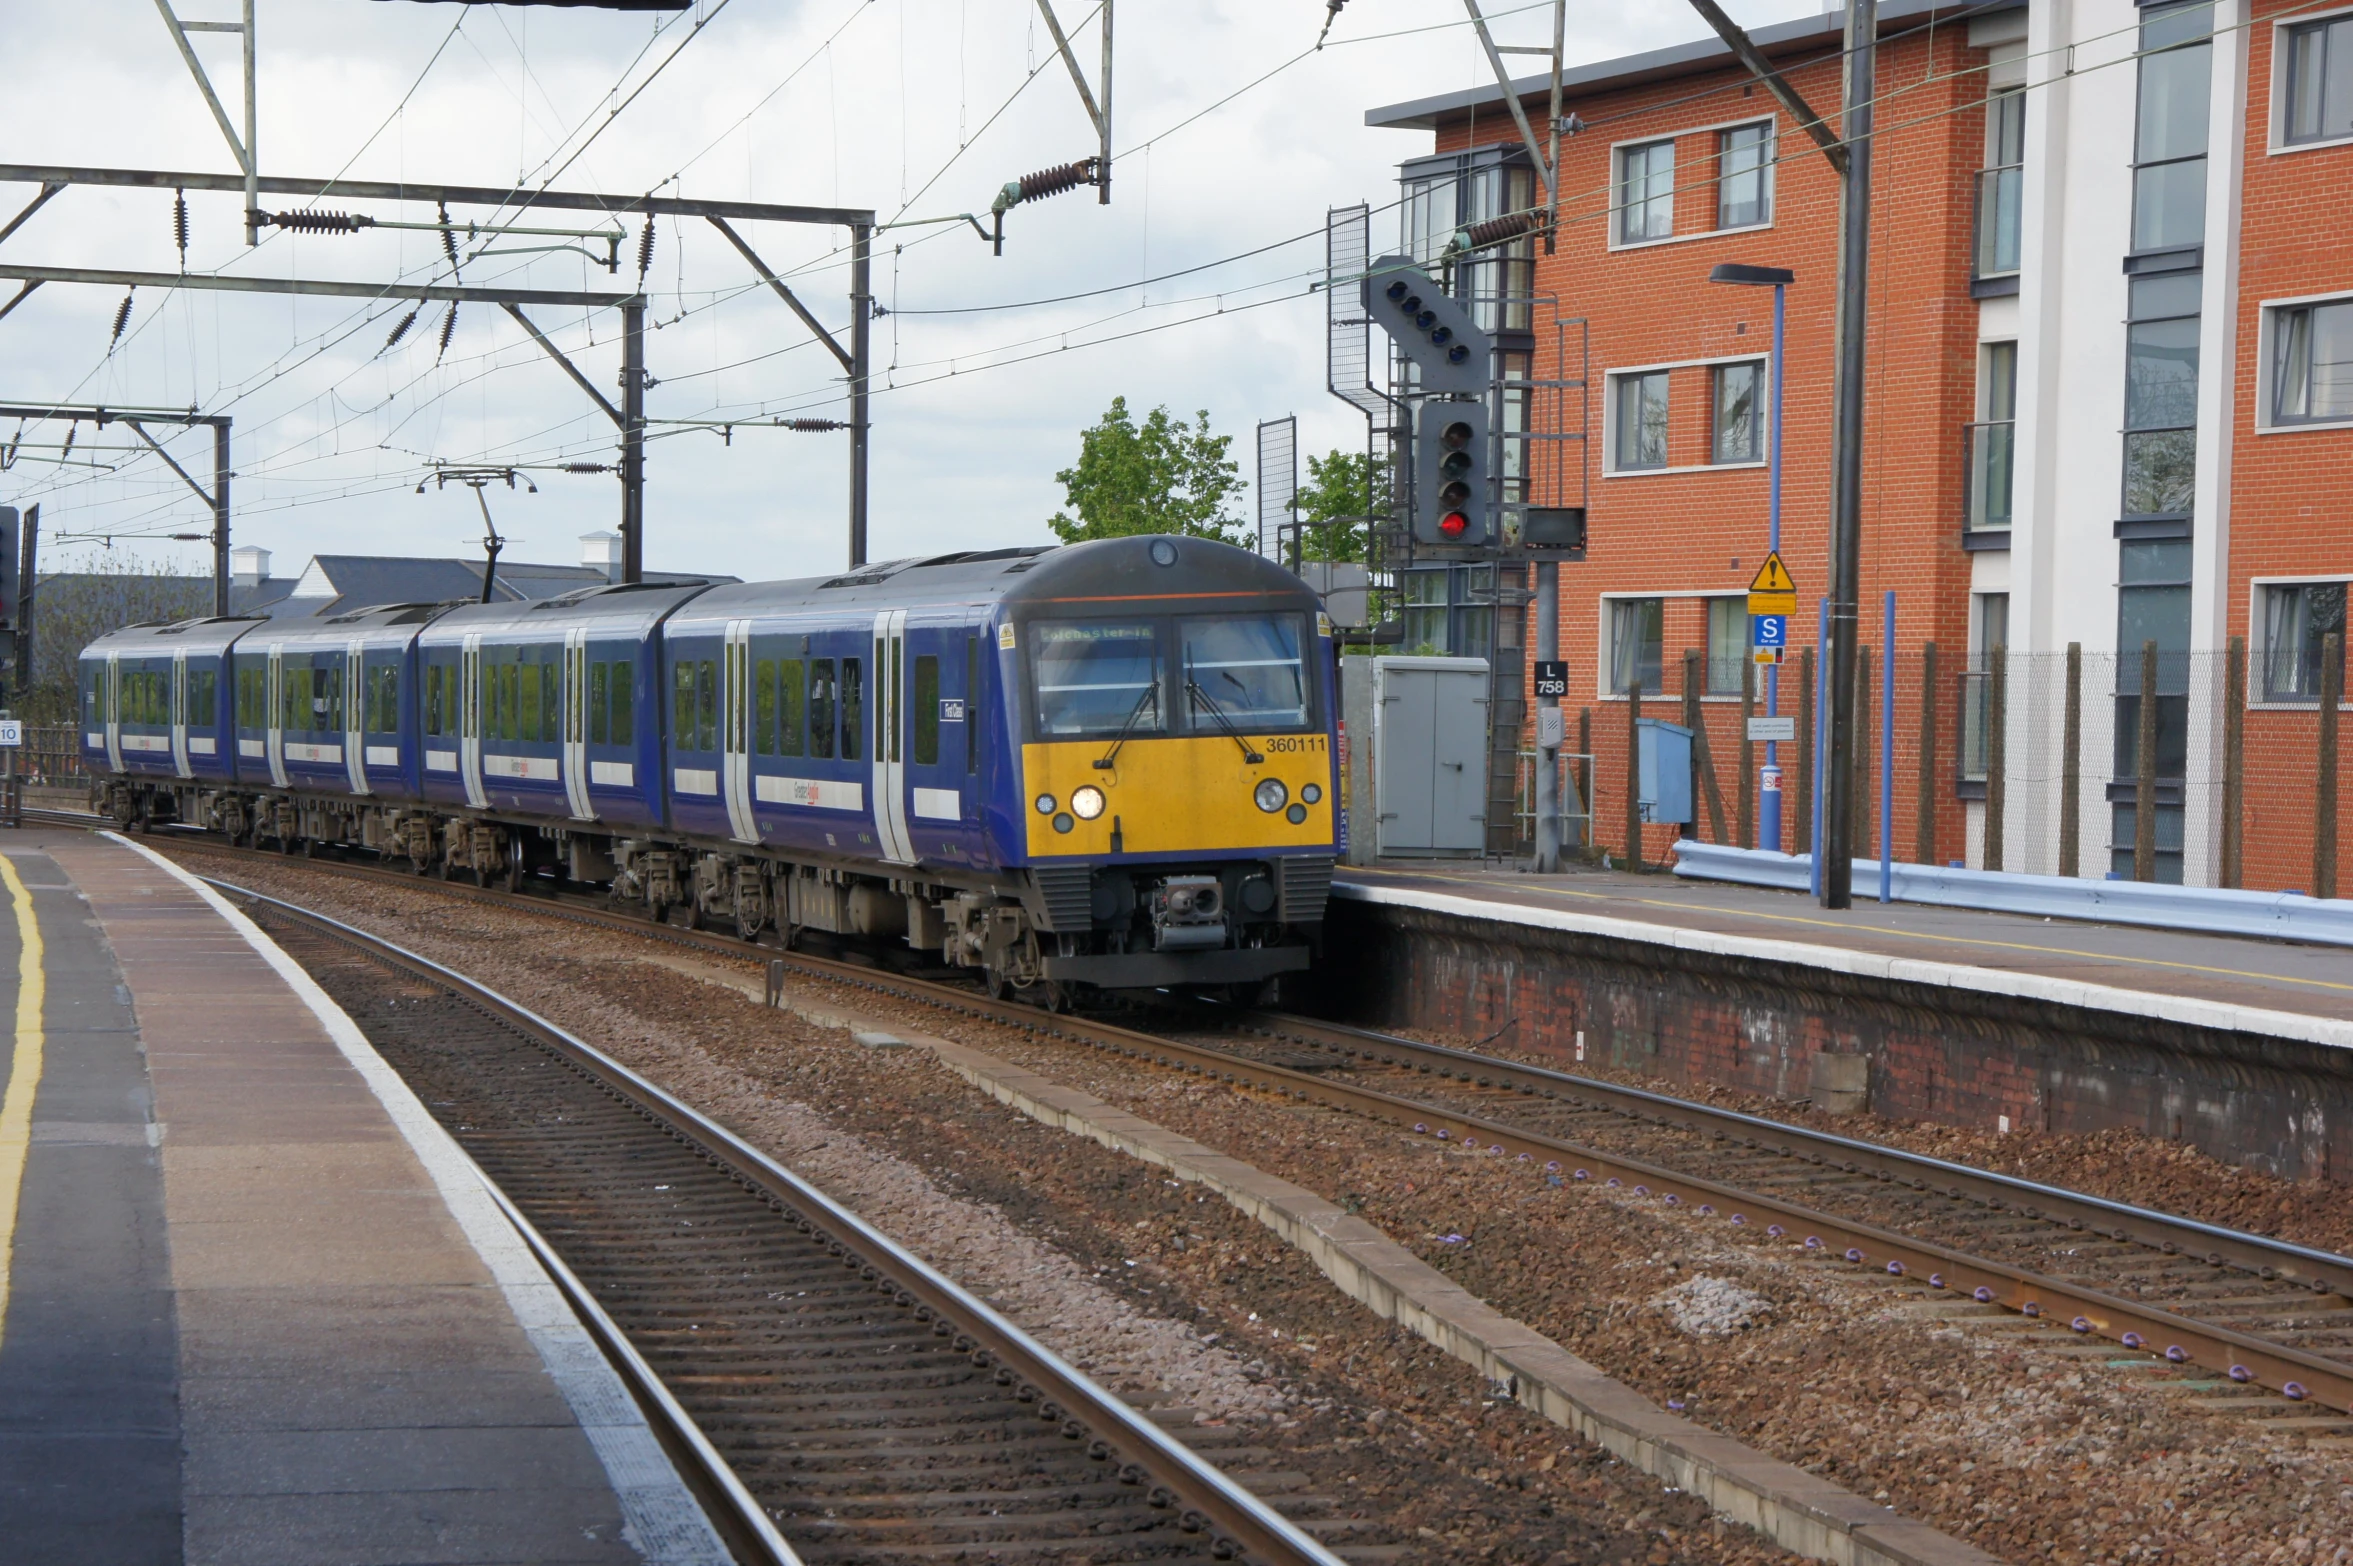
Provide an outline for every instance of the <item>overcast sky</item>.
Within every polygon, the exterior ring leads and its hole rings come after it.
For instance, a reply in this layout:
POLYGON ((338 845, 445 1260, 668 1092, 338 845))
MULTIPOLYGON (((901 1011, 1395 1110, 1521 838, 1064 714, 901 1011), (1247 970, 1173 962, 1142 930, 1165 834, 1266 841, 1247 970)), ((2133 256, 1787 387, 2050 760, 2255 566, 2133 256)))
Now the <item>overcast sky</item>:
MULTIPOLYGON (((1081 191, 1012 213, 1002 259, 961 225, 902 227, 880 236, 871 526, 873 558, 1045 540, 1078 435, 1113 399, 1207 412, 1251 477, 1254 425, 1297 413, 1303 452, 1362 445, 1362 421, 1323 391, 1322 223, 1329 206, 1372 201, 1376 251, 1395 240, 1394 165, 1429 148, 1427 133, 1366 129, 1366 108, 1485 82, 1488 70, 1456 0, 1351 0, 1323 49, 1211 109, 1315 42, 1323 0, 1124 0, 1117 12, 1114 202, 1081 191), (1255 250, 1262 253, 1161 283, 1144 280, 1255 250)), ((264 174, 556 187, 875 208, 888 220, 981 212, 1006 179, 1090 154, 1095 138, 1031 0, 737 0, 671 16, 390 0, 259 0, 260 156, 264 174)), ((612 427, 501 311, 466 305, 441 356, 442 305, 384 348, 411 304, 141 289, 110 352, 120 290, 50 284, 0 322, 0 401, 198 407, 235 418, 235 539, 272 548, 282 572, 316 552, 472 554, 482 530, 465 490, 414 492, 430 463, 611 461, 612 427)), ((233 159, 151 0, 0 1, 11 57, 0 137, 17 163, 231 171, 233 159)), ((843 561, 847 450, 843 434, 664 432, 648 446, 648 566, 787 577, 843 561)), ((842 415, 839 369, 714 232, 662 222, 650 275, 652 418, 842 415)), ((112 538, 112 547, 205 570, 205 548, 156 538, 210 526, 199 500, 121 429, 28 424, 0 501, 41 502, 47 538, 112 538)), ((188 271, 445 282, 437 235, 410 231, 243 240, 237 195, 192 194, 188 271)), ((54 199, 0 250, 18 262, 176 272, 171 193, 74 187, 54 199)), ((537 470, 538 493, 493 491, 494 513, 520 559, 571 561, 581 533, 618 520, 615 480, 537 470)), ((1693 38, 1704 30, 1683 0, 1570 7, 1571 63, 1693 38)), ((761 224, 746 235, 830 326, 847 319, 842 230, 761 224)), ((634 225, 617 276, 571 251, 471 259, 465 281, 625 293, 637 281, 634 225)), ((618 375, 618 313, 546 308, 536 320, 602 387, 618 375)), ((1504 41, 1541 42, 1550 6, 1488 0, 1504 41)), ((237 114, 236 39, 198 35, 217 88, 237 114)), ((1751 25, 1819 9, 1807 0, 1734 0, 1733 14, 1751 25)), ((210 476, 209 434, 170 438, 189 470, 210 476)), ((174 0, 184 18, 234 16, 237 0, 174 0)), ((479 242, 471 251, 580 243, 545 235, 479 242)), ((370 216, 430 222, 430 209, 372 204, 370 216)), ((587 229, 588 214, 540 212, 523 222, 587 229)), ((1091 22, 1075 40, 1092 79, 1101 45, 1091 22)), ((0 186, 0 223, 37 192, 0 186)), ((1093 16, 1089 0, 1058 0, 1065 26, 1093 16)))

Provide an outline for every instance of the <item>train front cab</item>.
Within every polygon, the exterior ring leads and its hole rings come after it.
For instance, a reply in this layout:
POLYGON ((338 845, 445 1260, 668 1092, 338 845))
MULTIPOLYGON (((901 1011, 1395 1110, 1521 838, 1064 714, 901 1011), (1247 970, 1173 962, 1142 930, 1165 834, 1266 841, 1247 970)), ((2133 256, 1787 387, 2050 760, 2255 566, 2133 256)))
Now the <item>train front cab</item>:
POLYGON ((1339 837, 1330 628, 1312 591, 1276 564, 1205 539, 1152 537, 1104 541, 1055 552, 1007 597, 993 632, 1020 758, 1019 854, 1031 871, 1027 910, 1036 930, 1039 975, 1054 982, 1113 988, 1219 984, 1245 990, 1309 964, 1320 929, 1339 837))

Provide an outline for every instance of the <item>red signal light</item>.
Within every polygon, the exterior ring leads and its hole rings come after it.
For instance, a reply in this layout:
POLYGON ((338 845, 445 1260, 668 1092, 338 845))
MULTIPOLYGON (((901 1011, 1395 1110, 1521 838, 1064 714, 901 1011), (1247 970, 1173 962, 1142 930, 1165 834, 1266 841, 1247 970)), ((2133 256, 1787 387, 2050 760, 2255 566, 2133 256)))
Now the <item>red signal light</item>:
POLYGON ((1468 525, 1466 516, 1458 511, 1447 513, 1439 522, 1439 531, 1450 538, 1459 538, 1466 530, 1468 525))

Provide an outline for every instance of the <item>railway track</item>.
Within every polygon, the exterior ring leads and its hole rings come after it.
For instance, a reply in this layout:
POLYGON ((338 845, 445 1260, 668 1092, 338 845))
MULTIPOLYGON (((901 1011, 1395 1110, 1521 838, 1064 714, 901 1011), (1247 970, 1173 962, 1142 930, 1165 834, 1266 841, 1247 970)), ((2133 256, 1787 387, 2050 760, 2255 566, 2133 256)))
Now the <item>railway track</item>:
MULTIPOLYGON (((1053 1016, 958 985, 662 925, 566 900, 428 883, 453 893, 788 967, 850 985, 1071 1039, 1138 1060, 1349 1111, 1560 1176, 1614 1186, 1950 1294, 1953 1299, 1995 1305, 2162 1362, 2211 1372, 2211 1390, 2247 1411, 2287 1415, 2312 1434, 2353 1434, 2353 1383, 2353 1258, 1665 1095, 1494 1057, 1288 1015, 1187 1007, 1154 1011, 1152 1033, 1087 1016, 1053 1016)), ((418 885, 415 878, 378 867, 315 861, 330 872, 418 885)), ((205 851, 280 857, 187 838, 205 851)))
POLYGON ((895 1243, 713 1122, 547 1021, 431 961, 320 915, 218 881, 329 991, 483 1171, 619 1366, 741 1562, 912 1566, 963 1557, 1181 1566, 1238 1559, 1266 1566, 1341 1566, 1339 1561, 1288 1520, 895 1243))

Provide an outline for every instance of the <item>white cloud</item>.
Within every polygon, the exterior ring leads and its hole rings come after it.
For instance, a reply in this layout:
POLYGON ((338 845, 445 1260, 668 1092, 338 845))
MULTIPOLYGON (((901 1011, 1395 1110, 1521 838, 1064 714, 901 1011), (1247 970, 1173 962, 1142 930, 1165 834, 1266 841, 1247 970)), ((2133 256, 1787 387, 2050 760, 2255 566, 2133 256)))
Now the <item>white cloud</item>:
MULTIPOLYGON (((1320 266, 1326 207, 1393 198, 1395 163, 1427 149, 1425 134, 1366 129, 1366 108, 1479 84, 1487 70, 1467 27, 1353 45, 1347 39, 1461 20, 1448 0, 1353 0, 1325 51, 1117 165, 1111 206, 1083 190, 1012 213, 1001 260, 965 229, 895 229, 876 247, 876 293, 875 358, 890 389, 874 399, 873 555, 1043 540, 1078 434, 1113 398, 1208 412, 1249 469, 1252 424, 1297 412, 1304 451, 1361 443, 1362 423, 1323 391, 1322 302, 1307 297, 991 370, 979 364, 1301 290, 1320 266), (1315 238, 1194 277, 1052 306, 943 317, 910 312, 1100 290, 1310 232, 1315 238)), ((378 352, 408 305, 142 289, 124 343, 106 352, 120 292, 52 284, 0 322, 1 399, 179 406, 234 415, 236 536, 295 561, 315 551, 470 552, 479 517, 461 489, 414 494, 426 456, 465 461, 611 460, 611 426, 499 311, 468 305, 437 368, 438 305, 392 351, 378 352)), ((1029 0, 734 0, 559 179, 562 188, 634 191, 665 183, 690 196, 896 209, 946 163, 908 217, 979 211, 1006 179, 1090 153, 1094 136, 1029 0), (984 136, 980 126, 1044 65, 984 136)), ((689 28, 642 15, 353 0, 261 0, 261 152, 264 173, 502 185, 533 179, 689 28)), ((228 151, 148 0, 91 0, 65 8, 1 0, 10 16, 11 92, 0 100, 0 136, 23 163, 228 170, 228 151)), ((778 577, 832 568, 843 559, 846 436, 750 431, 672 434, 649 447, 648 564, 778 577)), ((689 418, 767 409, 840 416, 838 368, 708 228, 662 223, 653 273, 652 415, 689 418)), ((1317 2, 1128 3, 1118 12, 1115 144, 1128 149, 1174 125, 1312 44, 1325 12, 1317 2)), ((131 537, 206 527, 204 511, 164 466, 83 425, 74 457, 118 467, 56 469, 29 443, 0 498, 43 503, 45 533, 131 537)), ((193 194, 190 268, 276 276, 423 277, 439 250, 433 234, 277 235, 245 255, 235 195, 193 194)), ((171 193, 75 187, 56 198, 0 251, 11 261, 172 272, 171 193)), ((519 558, 571 559, 575 535, 617 520, 613 479, 541 472, 538 495, 496 493, 493 506, 519 558)), ((840 231, 756 224, 747 235, 828 323, 845 320, 840 231)), ((1571 58, 1594 59, 1699 35, 1680 0, 1639 0, 1607 16, 1571 10, 1571 58)), ((479 260, 466 271, 535 287, 623 291, 636 277, 633 225, 618 279, 574 254, 479 260)), ((604 386, 617 375, 617 315, 544 308, 533 315, 604 386)), ((225 98, 236 95, 235 39, 199 40, 225 98)), ((1534 9, 1497 24, 1510 40, 1538 42, 1550 13, 1534 9)), ((1813 7, 1755 0, 1736 11, 1758 23, 1813 7)), ((173 443, 199 477, 211 468, 203 437, 173 443)), ((231 10, 224 0, 177 0, 184 16, 231 10)), ((202 566, 199 545, 141 546, 202 566)), ((369 204, 371 215, 422 219, 430 209, 369 204)), ((540 226, 587 227, 583 214, 538 213, 540 226)), ((1099 44, 1091 26, 1077 42, 1092 77, 1099 44)), ((5 186, 1 221, 33 190, 5 186)))

